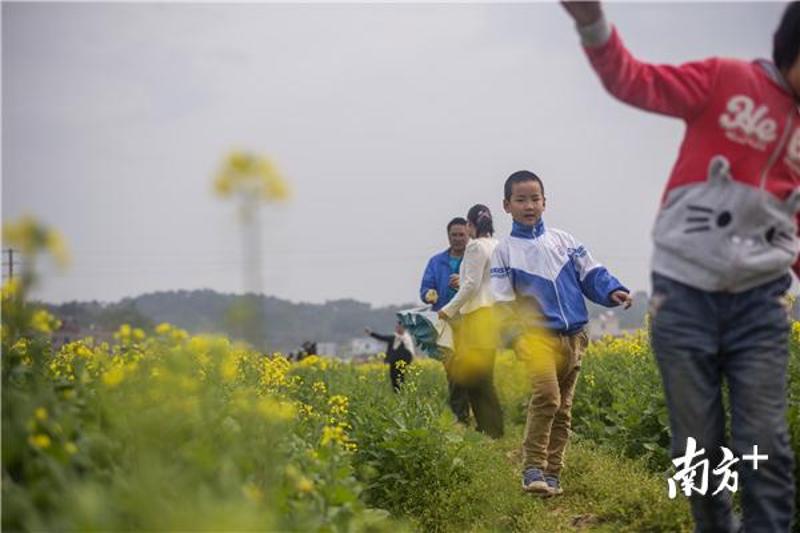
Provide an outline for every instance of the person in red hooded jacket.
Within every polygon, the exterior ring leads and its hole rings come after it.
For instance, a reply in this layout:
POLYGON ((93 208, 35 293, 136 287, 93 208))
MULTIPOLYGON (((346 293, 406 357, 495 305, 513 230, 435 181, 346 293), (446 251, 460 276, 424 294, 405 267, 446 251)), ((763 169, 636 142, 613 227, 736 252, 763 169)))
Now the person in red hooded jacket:
MULTIPOLYGON (((683 120, 685 136, 666 186, 653 232, 654 252, 652 260, 651 341, 661 374, 670 418, 673 457, 682 457, 693 449, 704 450, 712 470, 728 459, 721 448, 731 446, 736 457, 758 453, 769 457, 756 467, 744 458, 737 464, 742 483, 743 526, 747 532, 782 532, 791 530, 795 503, 794 461, 787 428, 787 374, 790 322, 785 298, 791 282, 790 270, 798 271, 800 189, 800 2, 789 3, 774 35, 772 60, 746 61, 715 57, 678 66, 649 64, 634 57, 625 47, 618 30, 607 21, 600 2, 561 2, 576 23, 586 55, 607 91, 622 101, 641 109, 683 120), (728 382, 731 413, 731 444, 726 443, 722 382, 728 382)), ((731 490, 718 490, 721 476, 711 475, 708 492, 690 491, 692 513, 698 531, 738 531, 740 524, 731 507, 731 490)))

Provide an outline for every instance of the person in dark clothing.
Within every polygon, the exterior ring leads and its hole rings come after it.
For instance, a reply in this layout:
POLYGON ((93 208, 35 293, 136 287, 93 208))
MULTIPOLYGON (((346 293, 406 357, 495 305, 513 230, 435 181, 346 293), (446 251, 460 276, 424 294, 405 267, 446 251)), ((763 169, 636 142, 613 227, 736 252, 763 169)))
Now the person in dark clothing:
POLYGON ((404 380, 404 368, 412 362, 414 350, 413 341, 408 333, 402 325, 397 323, 394 334, 390 335, 384 335, 376 333, 368 328, 365 329, 366 334, 376 339, 387 343, 386 356, 386 362, 390 368, 390 378, 394 391, 398 392, 401 384, 404 380))

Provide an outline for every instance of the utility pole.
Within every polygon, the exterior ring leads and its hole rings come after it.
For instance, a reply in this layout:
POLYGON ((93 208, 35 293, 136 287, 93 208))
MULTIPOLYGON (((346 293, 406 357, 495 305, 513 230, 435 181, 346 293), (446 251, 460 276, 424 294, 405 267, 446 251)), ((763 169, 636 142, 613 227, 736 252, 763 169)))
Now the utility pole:
POLYGON ((3 272, 5 275, 7 272, 6 278, 10 280, 14 277, 15 273, 15 260, 17 263, 17 267, 19 264, 19 255, 17 254, 15 255, 15 251, 13 248, 9 248, 4 251, 4 256, 7 256, 7 261, 4 257, 3 263, 7 263, 7 271, 3 272))

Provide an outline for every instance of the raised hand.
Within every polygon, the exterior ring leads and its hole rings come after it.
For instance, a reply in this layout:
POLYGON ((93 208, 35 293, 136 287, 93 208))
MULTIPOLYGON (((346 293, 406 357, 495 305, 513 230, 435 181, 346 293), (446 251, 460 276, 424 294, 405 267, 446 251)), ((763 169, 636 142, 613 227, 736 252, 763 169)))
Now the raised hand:
POLYGON ((561 5, 575 21, 578 26, 586 26, 590 25, 598 20, 603 16, 601 2, 597 1, 571 1, 561 0, 561 5))

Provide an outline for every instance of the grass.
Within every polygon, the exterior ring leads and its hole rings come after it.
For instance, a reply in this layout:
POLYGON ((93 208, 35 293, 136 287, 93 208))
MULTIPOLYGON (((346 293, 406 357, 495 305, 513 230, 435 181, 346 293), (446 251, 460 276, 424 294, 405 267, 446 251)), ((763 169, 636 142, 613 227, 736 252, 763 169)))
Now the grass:
POLYGON ((544 499, 522 492, 519 466, 522 426, 513 426, 503 439, 494 441, 468 430, 465 436, 464 456, 472 475, 470 481, 452 493, 449 506, 430 508, 412 519, 419 530, 448 532, 467 531, 511 531, 544 532, 584 530, 591 531, 690 531, 691 525, 687 501, 680 499, 668 500, 666 488, 666 478, 649 473, 641 462, 630 460, 598 447, 589 441, 572 440, 568 449, 562 481, 565 493, 558 497, 544 499))

